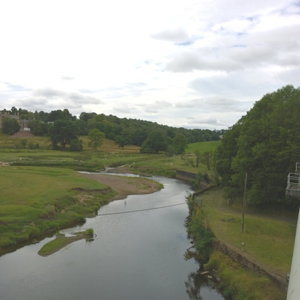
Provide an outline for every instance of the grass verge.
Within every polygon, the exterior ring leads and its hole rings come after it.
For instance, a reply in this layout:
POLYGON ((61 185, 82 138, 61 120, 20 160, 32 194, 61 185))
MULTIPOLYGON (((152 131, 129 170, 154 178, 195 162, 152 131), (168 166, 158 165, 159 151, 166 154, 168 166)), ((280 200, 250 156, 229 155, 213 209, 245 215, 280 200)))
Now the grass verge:
POLYGON ((260 265, 284 277, 289 273, 291 263, 294 241, 296 226, 296 219, 292 220, 279 219, 275 214, 265 212, 264 215, 254 213, 246 214, 245 219, 245 231, 242 233, 241 224, 241 212, 235 207, 234 209, 229 206, 223 195, 223 191, 219 189, 215 189, 205 193, 201 197, 202 208, 206 213, 208 225, 218 240, 223 241, 233 246, 244 255, 252 258, 260 265))
MULTIPOLYGON (((292 255, 296 224, 296 220, 286 219, 271 211, 265 209, 263 213, 255 213, 253 209, 245 218, 245 232, 242 232, 241 221, 241 212, 237 206, 233 207, 229 205, 224 197, 222 189, 213 189, 206 192, 192 202, 192 208, 191 223, 199 234, 193 234, 194 243, 197 250, 201 246, 207 242, 207 234, 203 235, 197 226, 203 226, 211 231, 217 240, 221 241, 232 247, 234 251, 255 263, 270 273, 277 274, 283 278, 289 273, 292 255)), ((209 254, 209 260, 205 267, 208 269, 214 269, 220 278, 221 286, 225 296, 235 299, 285 299, 286 295, 285 289, 278 286, 274 281, 263 275, 254 272, 233 261, 232 259, 215 249, 209 254)))

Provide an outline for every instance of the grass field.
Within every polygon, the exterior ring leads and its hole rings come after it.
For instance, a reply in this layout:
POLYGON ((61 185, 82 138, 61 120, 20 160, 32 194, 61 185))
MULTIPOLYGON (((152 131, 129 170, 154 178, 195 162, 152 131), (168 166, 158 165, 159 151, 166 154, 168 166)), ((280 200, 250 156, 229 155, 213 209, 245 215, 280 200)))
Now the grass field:
POLYGON ((223 190, 219 188, 215 188, 194 198, 189 198, 188 203, 192 210, 191 219, 188 224, 188 228, 191 232, 194 240, 194 244, 199 252, 199 258, 209 256, 208 262, 204 267, 217 273, 223 293, 231 299, 249 299, 284 300, 286 296, 286 291, 276 283, 269 278, 258 273, 252 271, 233 261, 233 260, 216 249, 212 249, 212 252, 207 256, 205 251, 211 244, 211 237, 210 232, 213 233, 214 238, 222 242, 227 245, 237 253, 247 258, 269 272, 280 276, 284 280, 289 272, 292 258, 297 218, 296 214, 288 210, 281 207, 279 213, 279 207, 273 209, 263 208, 247 208, 245 215, 245 229, 242 233, 242 220, 241 205, 237 204, 233 205, 228 203, 228 200, 224 197, 223 190), (204 228, 206 229, 199 236, 198 232, 204 228), (202 250, 203 244, 206 248, 202 250))
POLYGON ((38 237, 46 232, 52 232, 75 223, 83 221, 85 216, 92 214, 98 209, 100 205, 106 203, 115 194, 112 190, 101 184, 95 181, 84 178, 79 174, 69 169, 40 167, 0 167, 0 253, 6 248, 31 239, 38 237), (82 192, 72 189, 79 187, 86 190, 86 192, 82 192), (100 191, 97 193, 87 191, 96 189, 100 191))
POLYGON ((245 229, 244 233, 242 232, 241 221, 241 212, 236 208, 232 209, 227 205, 223 195, 222 190, 217 189, 208 192, 201 196, 202 200, 202 207, 206 213, 207 221, 216 238, 226 242, 238 249, 244 254, 249 256, 261 265, 285 277, 289 273, 293 249, 295 234, 296 222, 296 218, 287 220, 281 219, 276 215, 271 212, 266 211, 264 215, 251 212, 251 215, 246 212, 245 221, 245 229))
MULTIPOLYGON (((88 146, 88 138, 82 137, 85 151, 79 152, 75 152, 51 150, 46 147, 37 149, 19 148, 7 148, 10 145, 8 141, 16 142, 19 138, 7 137, 0 134, 0 162, 9 162, 13 165, 18 166, 37 166, 58 167, 69 168, 77 170, 82 170, 97 171, 102 170, 106 167, 114 167, 128 164, 131 171, 149 175, 162 175, 171 177, 175 177, 175 170, 181 170, 197 174, 198 172, 207 173, 207 167, 201 160, 196 168, 196 157, 191 151, 184 154, 175 156, 167 156, 163 154, 143 154, 139 152, 139 147, 133 146, 128 146, 121 148, 114 142, 106 139, 101 147, 95 151, 91 150, 88 146), (7 147, 3 147, 5 144, 7 147)), ((45 138, 35 137, 31 137, 32 143, 36 143, 44 141, 44 145, 49 144, 45 138)), ((197 143, 198 148, 200 144, 205 145, 203 149, 208 149, 208 145, 213 145, 213 142, 206 142, 202 143, 197 143)), ((194 148, 196 144, 191 144, 194 148)))
POLYGON ((220 141, 209 141, 205 142, 200 142, 188 144, 188 145, 186 149, 187 154, 188 153, 192 153, 196 151, 198 151, 201 153, 209 152, 213 152, 216 150, 220 143, 220 141))

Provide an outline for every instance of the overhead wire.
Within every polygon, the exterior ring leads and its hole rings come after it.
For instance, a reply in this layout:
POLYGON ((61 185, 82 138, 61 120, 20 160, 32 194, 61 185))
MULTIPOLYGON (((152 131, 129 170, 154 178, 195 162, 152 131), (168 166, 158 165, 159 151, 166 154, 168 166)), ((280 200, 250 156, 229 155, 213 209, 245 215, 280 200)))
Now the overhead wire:
POLYGON ((147 211, 161 209, 176 206, 186 204, 186 202, 181 202, 183 203, 179 203, 173 204, 157 207, 141 209, 126 211, 117 212, 105 213, 99 213, 98 216, 102 216, 115 215, 121 214, 132 213, 144 211, 147 211))

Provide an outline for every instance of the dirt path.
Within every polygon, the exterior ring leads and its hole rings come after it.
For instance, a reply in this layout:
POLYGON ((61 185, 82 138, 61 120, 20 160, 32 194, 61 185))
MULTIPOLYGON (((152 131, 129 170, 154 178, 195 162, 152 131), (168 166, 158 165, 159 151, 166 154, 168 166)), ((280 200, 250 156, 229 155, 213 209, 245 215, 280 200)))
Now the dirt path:
POLYGON ((137 194, 145 194, 152 193, 159 190, 163 187, 161 184, 150 179, 137 177, 129 177, 113 175, 95 174, 81 174, 84 176, 93 179, 110 187, 119 194, 114 199, 118 198, 119 199, 124 197, 128 195, 137 194))

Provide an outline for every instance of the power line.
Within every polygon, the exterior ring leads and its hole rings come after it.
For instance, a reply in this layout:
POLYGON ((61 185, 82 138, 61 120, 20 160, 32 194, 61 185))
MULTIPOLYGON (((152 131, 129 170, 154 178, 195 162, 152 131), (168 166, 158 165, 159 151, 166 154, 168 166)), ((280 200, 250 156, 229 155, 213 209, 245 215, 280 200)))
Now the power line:
POLYGON ((115 215, 120 214, 133 213, 137 212, 146 211, 155 210, 165 208, 176 206, 186 204, 185 202, 181 203, 174 204, 163 206, 151 208, 142 209, 127 211, 118 212, 108 213, 102 213, 98 214, 98 216, 102 216, 115 215))

